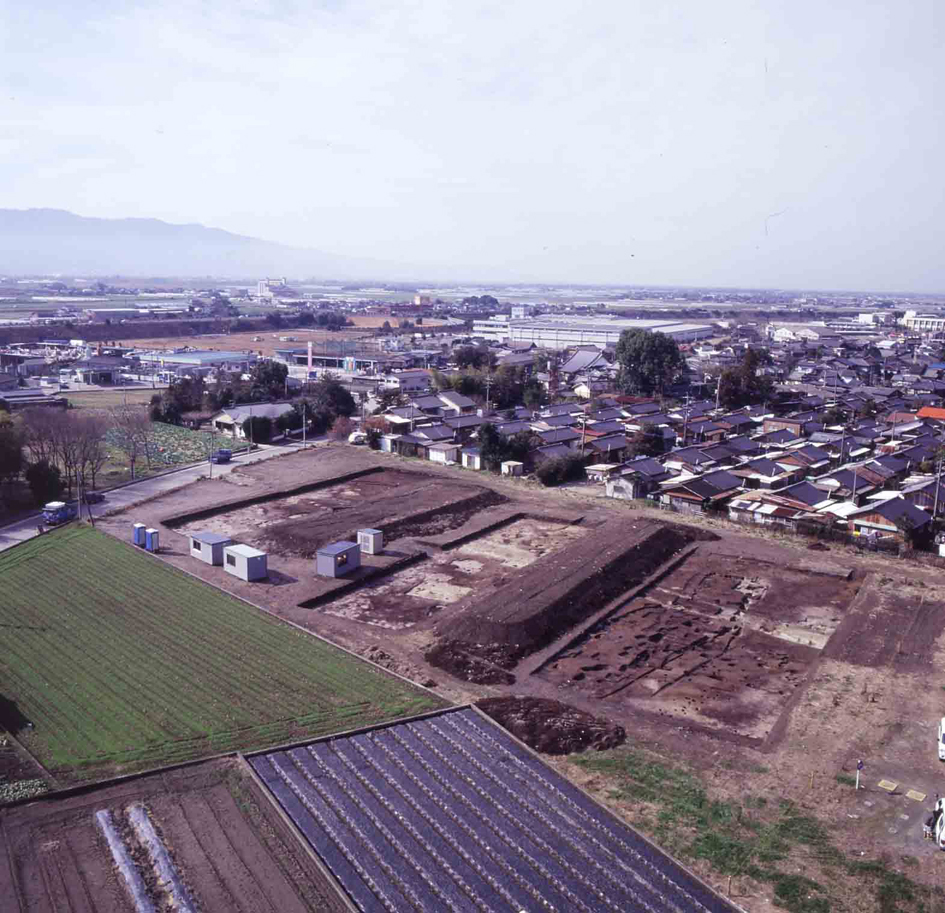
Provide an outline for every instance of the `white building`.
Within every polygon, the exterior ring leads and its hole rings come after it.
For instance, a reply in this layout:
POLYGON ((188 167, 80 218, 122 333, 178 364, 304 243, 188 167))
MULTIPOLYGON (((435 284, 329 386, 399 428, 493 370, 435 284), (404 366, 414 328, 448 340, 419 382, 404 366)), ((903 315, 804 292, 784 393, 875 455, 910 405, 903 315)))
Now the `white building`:
POLYGON ((516 343, 530 343, 543 348, 561 349, 585 345, 594 345, 602 348, 615 345, 625 330, 644 330, 664 333, 679 342, 687 342, 713 336, 713 326, 662 320, 643 320, 626 318, 546 316, 507 320, 499 316, 480 321, 473 321, 473 335, 497 342, 516 343))
POLYGON ((917 332, 927 333, 942 332, 945 328, 945 316, 934 315, 930 314, 920 314, 914 310, 907 310, 902 318, 900 322, 908 329, 917 332))

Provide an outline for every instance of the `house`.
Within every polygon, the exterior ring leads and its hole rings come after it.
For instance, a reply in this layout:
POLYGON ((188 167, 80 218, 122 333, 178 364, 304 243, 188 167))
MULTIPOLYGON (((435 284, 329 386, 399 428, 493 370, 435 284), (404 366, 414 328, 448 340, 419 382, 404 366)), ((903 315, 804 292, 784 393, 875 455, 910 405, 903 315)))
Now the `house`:
POLYGON ((583 445, 585 453, 595 458, 604 460, 608 463, 620 463, 625 459, 628 446, 626 435, 622 434, 612 434, 586 440, 583 445))
POLYGON ((538 436, 542 441, 543 444, 563 444, 577 447, 581 439, 581 434, 569 428, 561 428, 547 431, 538 432, 538 436))
POLYGON ((664 486, 660 501, 663 505, 679 511, 693 513, 701 513, 718 505, 722 505, 741 489, 741 479, 724 470, 718 470, 699 477, 695 477, 680 483, 664 486))
POLYGON ((803 445, 803 446, 789 450, 776 458, 778 463, 785 466, 793 466, 801 468, 809 475, 813 475, 827 471, 831 463, 830 454, 822 449, 812 445, 803 445))
POLYGON ((849 531, 855 535, 873 535, 881 537, 890 537, 903 543, 913 537, 926 535, 931 530, 932 516, 902 497, 893 497, 882 501, 869 503, 848 515, 849 531))
POLYGON ((762 430, 766 435, 772 432, 783 431, 787 431, 796 439, 804 437, 804 426, 807 419, 800 417, 766 417, 762 423, 762 430))
POLYGON ((387 390, 394 390, 404 393, 415 393, 427 390, 430 385, 430 374, 425 370, 406 370, 383 376, 382 387, 387 390))
POLYGON ((440 401, 443 415, 451 416, 468 415, 476 411, 476 403, 471 399, 461 394, 450 391, 446 391, 437 394, 436 398, 440 401))
POLYGON ((678 471, 685 471, 696 473, 716 468, 714 460, 704 452, 702 448, 695 446, 689 446, 672 451, 665 456, 662 463, 666 468, 678 471))
POLYGON ((316 553, 316 575, 335 578, 344 576, 353 572, 361 566, 361 549, 357 543, 348 541, 340 541, 319 548, 316 553))
POLYGON ((431 443, 452 442, 455 436, 455 430, 445 423, 437 423, 416 427, 412 433, 414 437, 418 438, 431 443))
POLYGON ((243 423, 251 417, 258 418, 268 418, 273 424, 273 429, 275 433, 275 423, 280 417, 289 415, 295 410, 291 403, 253 403, 255 404, 236 405, 216 413, 211 418, 212 425, 215 431, 238 440, 246 438, 243 431, 243 423))
POLYGON ((761 457, 741 464, 731 470, 732 474, 742 479, 747 488, 754 489, 777 490, 799 480, 802 471, 785 468, 769 458, 761 457))

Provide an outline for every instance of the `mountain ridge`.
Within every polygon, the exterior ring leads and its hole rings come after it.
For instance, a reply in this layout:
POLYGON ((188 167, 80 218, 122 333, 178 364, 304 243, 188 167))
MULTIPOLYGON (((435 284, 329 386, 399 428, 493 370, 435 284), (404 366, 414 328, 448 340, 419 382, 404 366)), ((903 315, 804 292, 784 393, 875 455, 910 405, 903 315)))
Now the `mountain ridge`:
POLYGON ((396 279, 406 275, 404 266, 337 255, 314 249, 290 246, 195 223, 173 223, 150 217, 105 218, 81 216, 66 210, 53 208, 0 209, 0 273, 15 275, 48 274, 202 277, 256 278, 269 275, 292 275, 298 277, 332 279, 396 279))

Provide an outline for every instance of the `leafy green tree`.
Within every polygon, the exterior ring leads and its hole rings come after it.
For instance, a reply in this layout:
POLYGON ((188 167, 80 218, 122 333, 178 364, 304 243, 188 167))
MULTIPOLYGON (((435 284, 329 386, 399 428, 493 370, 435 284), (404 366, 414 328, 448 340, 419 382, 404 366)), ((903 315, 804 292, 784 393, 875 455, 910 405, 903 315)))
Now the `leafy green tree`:
POLYGON ((663 437, 657 425, 650 424, 643 424, 639 431, 628 438, 629 448, 633 456, 655 457, 663 454, 665 450, 663 437))
POLYGON ((666 334, 641 330, 625 330, 616 345, 616 357, 618 368, 617 384, 624 392, 647 395, 661 391, 679 376, 685 367, 685 362, 675 340, 666 334))
POLYGON ((350 417, 357 409, 357 405, 352 395, 339 381, 337 377, 327 371, 311 388, 309 392, 315 411, 327 411, 333 416, 350 417))
POLYGON ((245 419, 242 424, 242 430, 246 439, 256 443, 267 443, 271 440, 273 428, 273 422, 269 417, 263 416, 250 416, 245 419))
POLYGON ((65 485, 58 467, 51 465, 43 459, 30 465, 26 471, 26 479, 34 498, 35 503, 40 505, 59 498, 65 489, 65 485))
POLYGON ((553 486, 569 481, 576 481, 586 476, 583 462, 577 454, 569 455, 559 457, 554 457, 543 460, 536 469, 536 474, 539 480, 546 486, 553 486))
POLYGON ((24 466, 23 449, 23 436, 21 430, 11 421, 3 421, 1 417, 10 415, 5 412, 0 412, 0 482, 12 483, 20 474, 24 466))
POLYGON ((256 362, 251 372, 252 396, 253 402, 265 398, 271 398, 275 399, 283 397, 285 393, 288 370, 286 365, 270 360, 256 362))
POLYGON ((498 471, 503 460, 505 451, 502 437, 493 423, 486 422, 479 426, 477 436, 482 463, 488 469, 494 472, 498 471))
POLYGON ((719 387, 718 396, 720 404, 725 408, 732 409, 751 404, 763 402, 772 396, 774 385, 772 379, 767 375, 758 373, 764 362, 764 354, 755 349, 748 349, 738 367, 724 370, 718 380, 719 387))
POLYGON ((525 406, 532 409, 537 408, 544 404, 546 396, 545 391, 541 384, 537 380, 531 379, 525 383, 522 393, 522 400, 525 406))

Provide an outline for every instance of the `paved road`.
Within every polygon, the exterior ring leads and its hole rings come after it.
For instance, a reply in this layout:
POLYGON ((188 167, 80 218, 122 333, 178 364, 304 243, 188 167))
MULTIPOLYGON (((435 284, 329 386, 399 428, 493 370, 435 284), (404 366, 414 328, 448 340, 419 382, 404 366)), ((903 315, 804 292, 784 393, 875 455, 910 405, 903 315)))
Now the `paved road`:
MULTIPOLYGON (((173 490, 208 475, 210 463, 189 466, 160 476, 144 479, 107 492, 104 501, 92 506, 93 516, 101 516, 121 508, 127 507, 144 499, 173 490)), ((213 465, 213 476, 228 474, 236 466, 263 461, 301 448, 300 444, 264 446, 254 452, 234 455, 231 464, 213 465)), ((0 552, 37 535, 37 528, 42 515, 38 511, 35 515, 0 529, 0 552)), ((327 438, 309 439, 309 446, 327 438)))

